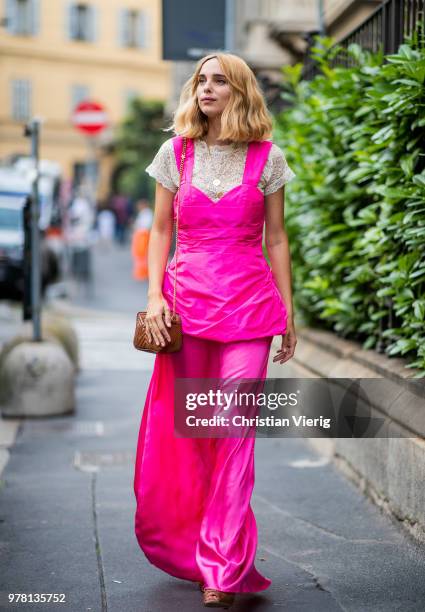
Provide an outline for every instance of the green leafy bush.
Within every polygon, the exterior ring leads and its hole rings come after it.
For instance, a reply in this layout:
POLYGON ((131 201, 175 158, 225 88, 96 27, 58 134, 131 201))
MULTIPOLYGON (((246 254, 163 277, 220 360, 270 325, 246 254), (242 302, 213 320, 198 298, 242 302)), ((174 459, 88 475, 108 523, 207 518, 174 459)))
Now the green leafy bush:
POLYGON ((320 73, 311 81, 301 80, 301 65, 284 67, 284 97, 290 106, 275 118, 275 141, 281 145, 297 176, 286 193, 285 224, 290 240, 294 282, 294 304, 308 325, 318 325, 334 331, 339 335, 361 341, 365 347, 408 358, 408 367, 420 368, 419 377, 425 375, 425 51, 409 40, 400 46, 397 54, 386 56, 386 63, 382 53, 370 53, 353 44, 346 50, 324 37, 317 37, 312 53, 320 67, 320 73), (344 52, 352 58, 353 67, 332 66, 331 60, 344 52))

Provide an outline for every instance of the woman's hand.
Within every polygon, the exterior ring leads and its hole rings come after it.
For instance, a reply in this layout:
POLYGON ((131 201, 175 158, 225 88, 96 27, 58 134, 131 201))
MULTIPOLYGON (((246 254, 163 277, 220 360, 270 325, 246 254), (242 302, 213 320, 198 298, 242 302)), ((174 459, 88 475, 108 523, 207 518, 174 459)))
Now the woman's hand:
POLYGON ((155 344, 165 346, 165 340, 171 341, 171 338, 166 327, 166 324, 169 328, 171 325, 171 313, 167 302, 162 294, 149 297, 145 322, 146 332, 150 343, 153 337, 155 344), (165 325, 163 317, 165 313, 165 325))
POLYGON ((294 355, 295 347, 297 342, 295 330, 294 323, 292 318, 288 318, 287 323, 286 333, 282 337, 282 343, 281 348, 273 359, 273 363, 278 361, 281 365, 282 364, 289 360, 294 355))

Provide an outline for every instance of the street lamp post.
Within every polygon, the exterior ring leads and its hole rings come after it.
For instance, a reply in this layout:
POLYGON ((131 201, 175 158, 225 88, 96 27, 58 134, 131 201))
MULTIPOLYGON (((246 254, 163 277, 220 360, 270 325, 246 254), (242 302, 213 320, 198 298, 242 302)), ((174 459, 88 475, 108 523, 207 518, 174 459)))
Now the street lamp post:
POLYGON ((40 210, 38 186, 39 174, 39 148, 40 120, 36 119, 32 119, 25 127, 25 136, 31 138, 31 155, 34 161, 34 175, 32 183, 31 194, 30 220, 31 228, 31 313, 33 325, 33 341, 42 341, 41 332, 41 263, 39 222, 40 210))

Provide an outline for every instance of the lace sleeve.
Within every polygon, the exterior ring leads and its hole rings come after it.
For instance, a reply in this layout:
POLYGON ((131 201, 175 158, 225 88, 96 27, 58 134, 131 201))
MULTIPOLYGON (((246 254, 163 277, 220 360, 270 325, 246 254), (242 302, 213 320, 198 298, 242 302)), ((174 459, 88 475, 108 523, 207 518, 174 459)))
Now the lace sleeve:
POLYGON ((268 195, 276 191, 288 182, 293 179, 296 175, 290 167, 286 160, 285 156, 281 149, 275 144, 273 143, 268 159, 264 168, 263 179, 264 194, 268 195))
POLYGON ((174 148, 171 137, 163 143, 159 149, 151 163, 144 169, 150 176, 154 178, 165 187, 174 193, 177 191, 179 179, 179 175, 175 159, 174 148))

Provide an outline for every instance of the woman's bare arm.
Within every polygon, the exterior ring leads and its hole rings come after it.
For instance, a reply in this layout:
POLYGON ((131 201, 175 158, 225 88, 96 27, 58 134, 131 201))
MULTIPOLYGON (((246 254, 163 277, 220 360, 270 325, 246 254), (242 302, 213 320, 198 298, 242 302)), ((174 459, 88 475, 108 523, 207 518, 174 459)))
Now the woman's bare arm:
POLYGON ((162 284, 171 244, 173 227, 173 205, 174 193, 156 181, 154 217, 150 233, 148 251, 148 272, 149 276, 148 297, 148 303, 146 319, 146 328, 149 341, 151 332, 156 344, 165 344, 164 339, 171 340, 163 321, 163 313, 165 313, 165 319, 167 326, 171 325, 170 309, 162 293, 162 284))
POLYGON ((156 181, 155 203, 154 214, 150 235, 148 250, 148 259, 149 281, 148 296, 157 296, 162 295, 162 283, 171 243, 173 226, 173 217, 172 208, 174 196, 172 192, 156 181))
POLYGON ((292 295, 292 280, 291 261, 288 237, 284 225, 284 186, 275 192, 265 196, 265 243, 271 266, 273 276, 285 304, 288 316, 287 323, 287 331, 283 338, 281 352, 273 359, 282 363, 290 358, 294 354, 295 346, 297 341, 295 336, 292 295))
POLYGON ((287 234, 284 228, 284 186, 277 191, 269 195, 265 195, 265 243, 268 255, 270 260, 273 276, 287 308, 288 316, 292 317, 293 313, 292 296, 292 282, 290 252, 287 234))

